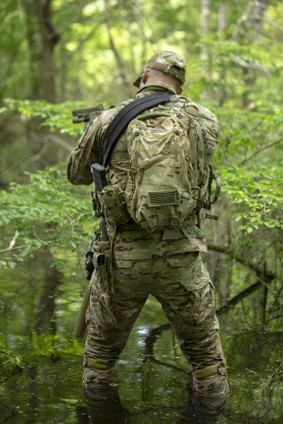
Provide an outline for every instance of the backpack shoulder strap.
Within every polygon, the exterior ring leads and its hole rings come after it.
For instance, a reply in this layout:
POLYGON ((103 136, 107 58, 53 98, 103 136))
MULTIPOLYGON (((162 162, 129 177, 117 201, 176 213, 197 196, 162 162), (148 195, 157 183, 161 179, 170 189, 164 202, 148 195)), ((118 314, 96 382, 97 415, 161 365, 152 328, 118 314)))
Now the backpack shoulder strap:
POLYGON ((158 105, 163 104, 169 101, 173 94, 169 93, 156 93, 137 99, 133 101, 127 105, 121 110, 118 113, 111 122, 104 134, 102 138, 101 145, 101 161, 104 167, 106 167, 110 160, 111 154, 116 142, 129 123, 137 116, 146 110, 158 105))

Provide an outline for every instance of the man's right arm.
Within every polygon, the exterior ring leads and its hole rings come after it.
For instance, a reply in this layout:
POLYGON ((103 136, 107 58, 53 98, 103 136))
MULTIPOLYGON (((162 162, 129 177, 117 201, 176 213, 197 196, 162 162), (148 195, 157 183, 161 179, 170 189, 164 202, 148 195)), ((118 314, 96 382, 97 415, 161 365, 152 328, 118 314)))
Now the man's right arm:
POLYGON ((82 184, 87 185, 93 182, 90 166, 95 162, 99 162, 100 156, 100 142, 102 134, 102 125, 101 114, 90 123, 85 131, 81 137, 76 148, 72 151, 70 156, 67 162, 67 177, 69 181, 73 184, 82 184))

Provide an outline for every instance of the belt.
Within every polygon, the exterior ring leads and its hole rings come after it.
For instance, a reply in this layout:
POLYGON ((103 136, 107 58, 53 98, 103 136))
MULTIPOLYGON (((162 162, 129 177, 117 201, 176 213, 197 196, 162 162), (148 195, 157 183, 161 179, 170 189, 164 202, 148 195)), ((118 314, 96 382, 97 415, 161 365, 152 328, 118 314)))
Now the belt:
POLYGON ((138 224, 133 221, 131 222, 130 220, 130 222, 126 224, 118 225, 117 229, 119 230, 117 231, 146 231, 145 229, 138 224))

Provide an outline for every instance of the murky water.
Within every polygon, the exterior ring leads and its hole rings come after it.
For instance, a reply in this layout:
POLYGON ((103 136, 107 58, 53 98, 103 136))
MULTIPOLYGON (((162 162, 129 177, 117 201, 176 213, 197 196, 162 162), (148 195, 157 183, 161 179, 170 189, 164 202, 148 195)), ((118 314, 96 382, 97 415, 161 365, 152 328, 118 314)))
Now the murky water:
POLYGON ((92 404, 86 403, 82 391, 81 374, 83 342, 77 342, 71 335, 78 308, 78 295, 84 282, 82 278, 71 272, 60 278, 60 284, 53 284, 53 290, 41 271, 34 272, 34 264, 12 273, 1 273, 1 301, 0 305, 1 319, 1 343, 14 353, 22 356, 26 362, 23 371, 1 378, 0 393, 0 423, 16 424, 35 423, 117 424, 121 423, 150 424, 216 423, 223 424, 282 424, 282 389, 280 361, 280 351, 282 347, 282 333, 265 332, 261 329, 234 331, 231 324, 233 311, 225 321, 231 328, 222 330, 222 337, 229 367, 231 390, 224 414, 216 418, 197 418, 191 404, 192 386, 191 376, 173 334, 166 324, 166 319, 156 301, 150 298, 136 323, 119 364, 119 383, 120 401, 109 400, 92 404), (81 287, 74 287, 74 279, 82 280, 81 287), (50 302, 41 303, 44 296, 49 297, 50 302), (53 323, 49 328, 45 325, 51 319, 53 323))

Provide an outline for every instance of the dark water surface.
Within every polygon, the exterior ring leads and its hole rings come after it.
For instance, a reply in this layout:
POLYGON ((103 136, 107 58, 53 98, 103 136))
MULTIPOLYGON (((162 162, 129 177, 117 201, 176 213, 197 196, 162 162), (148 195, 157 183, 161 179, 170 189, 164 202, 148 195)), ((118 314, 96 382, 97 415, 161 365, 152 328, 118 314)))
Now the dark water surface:
POLYGON ((73 338, 72 333, 79 305, 78 298, 84 281, 73 272, 69 275, 40 275, 31 268, 15 272, 13 281, 7 281, 5 272, 1 273, 0 319, 1 339, 2 346, 23 357, 25 364, 23 371, 16 370, 7 375, 1 371, 0 400, 0 423, 16 424, 33 423, 38 424, 89 423, 118 424, 122 423, 149 424, 219 423, 224 424, 282 424, 282 369, 279 361, 282 348, 282 333, 266 331, 262 329, 240 329, 232 325, 232 312, 223 319, 222 338, 229 368, 231 390, 224 413, 221 417, 198 421, 191 407, 192 383, 191 375, 173 334, 166 324, 166 318, 155 300, 150 298, 136 323, 119 364, 119 388, 121 403, 110 401, 89 407, 83 396, 81 377, 83 343, 73 338), (82 280, 81 286, 71 290, 75 279, 82 280), (60 283, 56 284, 56 277, 60 283))

